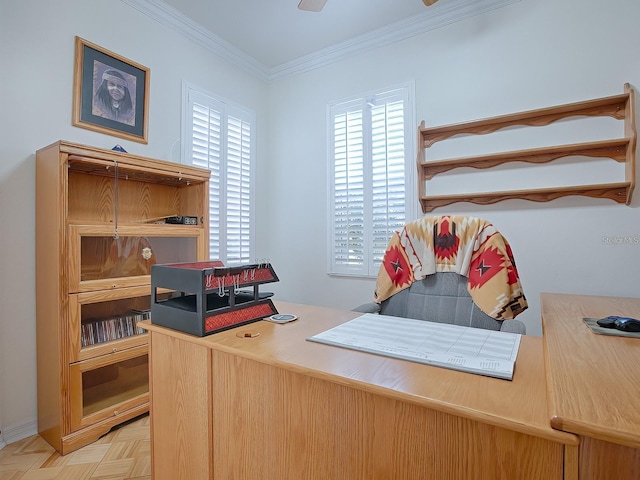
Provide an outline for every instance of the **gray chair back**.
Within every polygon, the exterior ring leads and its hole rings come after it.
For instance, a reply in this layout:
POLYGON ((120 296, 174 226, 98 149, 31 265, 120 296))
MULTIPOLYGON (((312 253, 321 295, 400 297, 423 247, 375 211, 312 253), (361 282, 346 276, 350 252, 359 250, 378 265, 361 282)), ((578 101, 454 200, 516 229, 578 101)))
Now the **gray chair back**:
MULTIPOLYGON (((453 272, 440 272, 427 276, 422 280, 413 282, 410 287, 394 294, 380 304, 380 314, 396 316, 471 327, 495 330, 500 330, 504 323, 494 319, 483 312, 476 306, 467 290, 468 278, 453 272)), ((505 322, 513 322, 512 319, 505 322)))

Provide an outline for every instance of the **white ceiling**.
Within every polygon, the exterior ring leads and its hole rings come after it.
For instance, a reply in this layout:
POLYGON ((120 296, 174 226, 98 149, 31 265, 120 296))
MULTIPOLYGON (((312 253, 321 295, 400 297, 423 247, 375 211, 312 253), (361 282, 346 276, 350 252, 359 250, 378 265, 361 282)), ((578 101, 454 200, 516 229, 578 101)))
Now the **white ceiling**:
POLYGON ((252 73, 269 80, 302 72, 372 48, 390 44, 463 19, 516 2, 521 0, 440 0, 427 8, 421 0, 328 0, 323 10, 316 13, 297 9, 299 0, 121 0, 164 24, 174 28, 193 40, 252 73))
MULTIPOLYGON (((421 0, 328 0, 323 10, 317 13, 301 11, 297 7, 299 0, 164 0, 169 5, 269 68, 273 68, 317 51, 324 49, 413 16, 420 15, 440 5, 426 7, 421 0)), ((451 0, 440 0, 443 4, 451 0)))

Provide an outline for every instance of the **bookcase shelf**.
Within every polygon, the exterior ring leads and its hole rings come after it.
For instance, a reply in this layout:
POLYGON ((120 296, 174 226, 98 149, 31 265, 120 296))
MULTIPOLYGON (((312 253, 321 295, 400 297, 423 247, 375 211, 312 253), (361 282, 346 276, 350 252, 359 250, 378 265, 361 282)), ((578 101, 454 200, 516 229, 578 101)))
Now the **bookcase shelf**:
POLYGON ((539 202, 544 202, 566 196, 574 195, 610 199, 618 203, 630 203, 635 184, 636 135, 634 99, 634 91, 629 84, 625 84, 625 94, 506 115, 462 123, 435 127, 425 127, 424 120, 419 127, 420 153, 418 160, 419 180, 419 197, 424 214, 440 207, 459 202, 466 202, 486 205, 510 199, 522 199, 539 202), (607 158, 625 164, 625 182, 583 185, 475 193, 439 195, 427 195, 425 184, 439 174, 461 168, 488 169, 511 162, 521 162, 533 164, 544 164, 563 157, 580 157, 585 161, 591 158, 607 158), (508 127, 517 126, 533 127, 546 125, 571 116, 608 116, 624 121, 624 138, 551 146, 466 157, 430 161, 426 159, 426 150, 436 143, 460 134, 477 135, 489 134, 508 127))
POLYGON ((129 154, 60 141, 36 151, 36 314, 38 382, 38 430, 41 436, 63 455, 95 441, 115 426, 147 411, 149 407, 148 366, 148 334, 138 330, 136 320, 148 319, 151 308, 151 266, 158 263, 208 261, 208 189, 210 171, 129 154), (198 218, 197 225, 173 225, 161 221, 168 216, 190 216, 198 218))

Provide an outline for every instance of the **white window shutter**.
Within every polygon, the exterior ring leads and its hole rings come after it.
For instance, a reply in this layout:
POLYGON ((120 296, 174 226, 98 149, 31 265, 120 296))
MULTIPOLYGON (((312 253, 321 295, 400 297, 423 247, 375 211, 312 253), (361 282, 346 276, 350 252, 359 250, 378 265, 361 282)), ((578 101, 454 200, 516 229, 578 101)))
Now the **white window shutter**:
POLYGON ((254 200, 255 168, 254 114, 242 108, 218 99, 191 86, 186 86, 187 105, 185 107, 186 116, 183 123, 188 143, 184 151, 188 163, 211 170, 209 198, 210 255, 211 260, 219 259, 227 265, 249 263, 254 256, 254 200))
POLYGON ((249 228, 251 216, 250 208, 252 195, 251 190, 251 124, 233 116, 228 116, 227 128, 228 145, 227 154, 227 259, 229 263, 248 263, 251 259, 251 232, 249 228))
POLYGON ((337 267, 348 270, 360 270, 364 264, 364 246, 363 242, 364 232, 364 171, 363 167, 364 157, 362 137, 363 133, 363 117, 361 109, 339 113, 334 118, 334 156, 333 221, 333 257, 337 267))
POLYGON ((367 95, 350 101, 329 105, 330 133, 330 206, 329 210, 330 244, 329 273, 346 275, 373 276, 377 274, 387 244, 394 231, 400 229, 414 213, 411 204, 416 198, 413 186, 413 145, 411 141, 413 129, 408 85, 395 90, 367 95))
POLYGON ((372 107, 372 208, 371 267, 376 273, 389 240, 395 230, 399 230, 406 223, 405 194, 406 177, 405 172, 405 153, 406 149, 404 139, 404 101, 391 101, 372 107))

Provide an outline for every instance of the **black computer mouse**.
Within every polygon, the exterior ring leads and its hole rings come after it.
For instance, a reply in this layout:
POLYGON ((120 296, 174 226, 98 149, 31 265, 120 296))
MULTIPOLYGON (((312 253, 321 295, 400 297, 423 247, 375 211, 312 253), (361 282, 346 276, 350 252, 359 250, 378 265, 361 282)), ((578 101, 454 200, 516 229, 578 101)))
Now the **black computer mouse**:
POLYGON ((606 318, 598 319, 596 323, 601 327, 606 328, 616 328, 615 321, 616 321, 616 317, 604 317, 606 318))
POLYGON ((631 332, 640 332, 640 320, 632 318, 626 317, 619 317, 615 319, 615 328, 622 331, 631 332))

